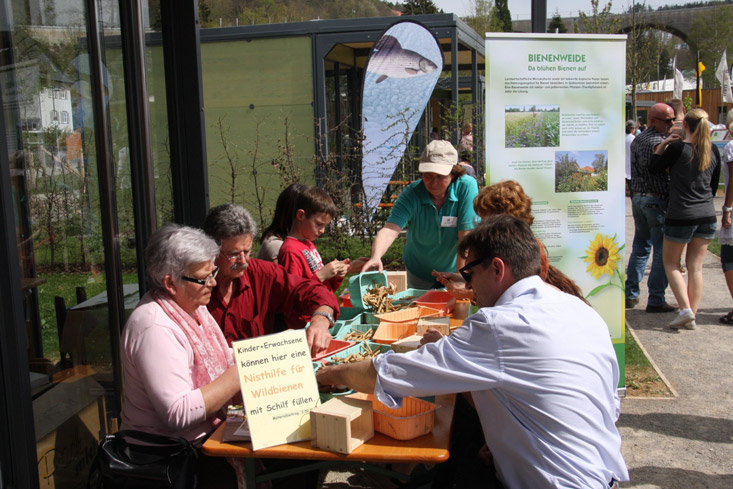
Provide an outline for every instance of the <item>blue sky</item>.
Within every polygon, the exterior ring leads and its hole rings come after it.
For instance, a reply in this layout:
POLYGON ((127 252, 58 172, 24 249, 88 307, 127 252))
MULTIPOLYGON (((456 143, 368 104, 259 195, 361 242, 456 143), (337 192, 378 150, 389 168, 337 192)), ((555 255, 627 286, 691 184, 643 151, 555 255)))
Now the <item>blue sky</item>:
MULTIPOLYGON (((548 17, 551 17, 557 9, 562 16, 577 16, 579 9, 589 13, 591 8, 591 4, 590 0, 547 0, 547 9, 548 17)), ((474 0, 433 0, 437 6, 447 13, 454 13, 462 17, 466 16, 472 13, 474 4, 474 0)), ((522 20, 531 18, 531 0, 509 0, 509 9, 513 20, 522 20)), ((619 13, 627 9, 632 4, 631 0, 615 0, 612 4, 612 12, 619 13)), ((646 5, 654 8, 670 4, 681 4, 686 2, 670 0, 646 0, 646 5)), ((607 4, 607 1, 600 0, 599 5, 599 9, 607 4)))
POLYGON ((603 153, 607 160, 607 150, 589 150, 585 151, 556 151, 555 156, 556 162, 562 155, 566 154, 570 155, 571 159, 575 160, 581 168, 588 166, 592 167, 592 164, 595 159, 596 154, 603 153))

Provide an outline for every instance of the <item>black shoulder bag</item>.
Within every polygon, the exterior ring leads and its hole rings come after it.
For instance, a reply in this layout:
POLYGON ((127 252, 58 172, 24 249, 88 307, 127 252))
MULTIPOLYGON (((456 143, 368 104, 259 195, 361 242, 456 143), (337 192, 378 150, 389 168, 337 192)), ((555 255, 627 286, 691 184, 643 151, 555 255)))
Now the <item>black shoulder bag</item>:
POLYGON ((192 489, 196 488, 197 472, 197 452, 190 442, 181 437, 170 437, 131 430, 125 430, 106 436, 100 443, 96 457, 91 467, 87 485, 88 489, 192 489))

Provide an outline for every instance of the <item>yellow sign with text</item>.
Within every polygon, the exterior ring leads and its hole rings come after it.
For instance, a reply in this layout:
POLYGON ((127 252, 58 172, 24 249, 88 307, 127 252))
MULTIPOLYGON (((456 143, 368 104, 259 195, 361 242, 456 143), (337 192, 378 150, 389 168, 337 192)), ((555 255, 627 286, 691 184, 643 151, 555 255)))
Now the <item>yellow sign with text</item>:
POLYGON ((250 339, 233 342, 233 346, 247 418, 254 450, 282 444, 305 440, 311 437, 309 412, 320 403, 317 384, 313 370, 310 353, 304 330, 289 330, 284 332, 250 339))

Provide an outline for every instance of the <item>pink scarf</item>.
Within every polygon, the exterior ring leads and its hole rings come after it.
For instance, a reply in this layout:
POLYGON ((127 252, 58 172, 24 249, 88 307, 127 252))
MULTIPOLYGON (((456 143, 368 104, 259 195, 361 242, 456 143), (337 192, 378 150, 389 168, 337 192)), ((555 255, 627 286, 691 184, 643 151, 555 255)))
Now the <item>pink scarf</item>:
POLYGON ((186 336, 193 350, 194 357, 193 376, 194 387, 198 388, 210 383, 222 375, 227 368, 233 364, 233 359, 229 353, 229 348, 225 338, 220 328, 206 308, 202 306, 196 309, 195 314, 196 320, 179 306, 166 291, 153 291, 152 296, 170 318, 174 322, 179 326, 186 336))
MULTIPOLYGON (((186 336, 193 350, 194 355, 193 382, 195 388, 199 388, 210 383, 222 375, 227 368, 235 363, 229 352, 229 347, 220 328, 205 306, 198 307, 194 313, 196 320, 179 306, 167 292, 158 290, 151 293, 153 298, 174 323, 178 325, 186 336)), ((237 476, 239 489, 246 489, 245 465, 242 459, 227 458, 234 469, 237 476)), ((271 489, 271 482, 257 483, 257 489, 271 489)), ((265 468, 259 460, 255 462, 258 473, 265 468)), ((214 426, 219 424, 215 421, 214 426)))

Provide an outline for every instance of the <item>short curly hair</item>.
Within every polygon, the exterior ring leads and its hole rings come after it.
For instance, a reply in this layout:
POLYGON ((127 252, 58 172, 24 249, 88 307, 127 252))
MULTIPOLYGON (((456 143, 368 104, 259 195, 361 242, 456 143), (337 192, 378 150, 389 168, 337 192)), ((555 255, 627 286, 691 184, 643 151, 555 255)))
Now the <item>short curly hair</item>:
POLYGON ((524 221, 531 226, 534 220, 531 209, 532 200, 524 191, 522 187, 518 182, 511 180, 505 180, 484 188, 480 191, 474 200, 474 209, 477 215, 483 219, 490 215, 507 214, 514 216, 524 221))

